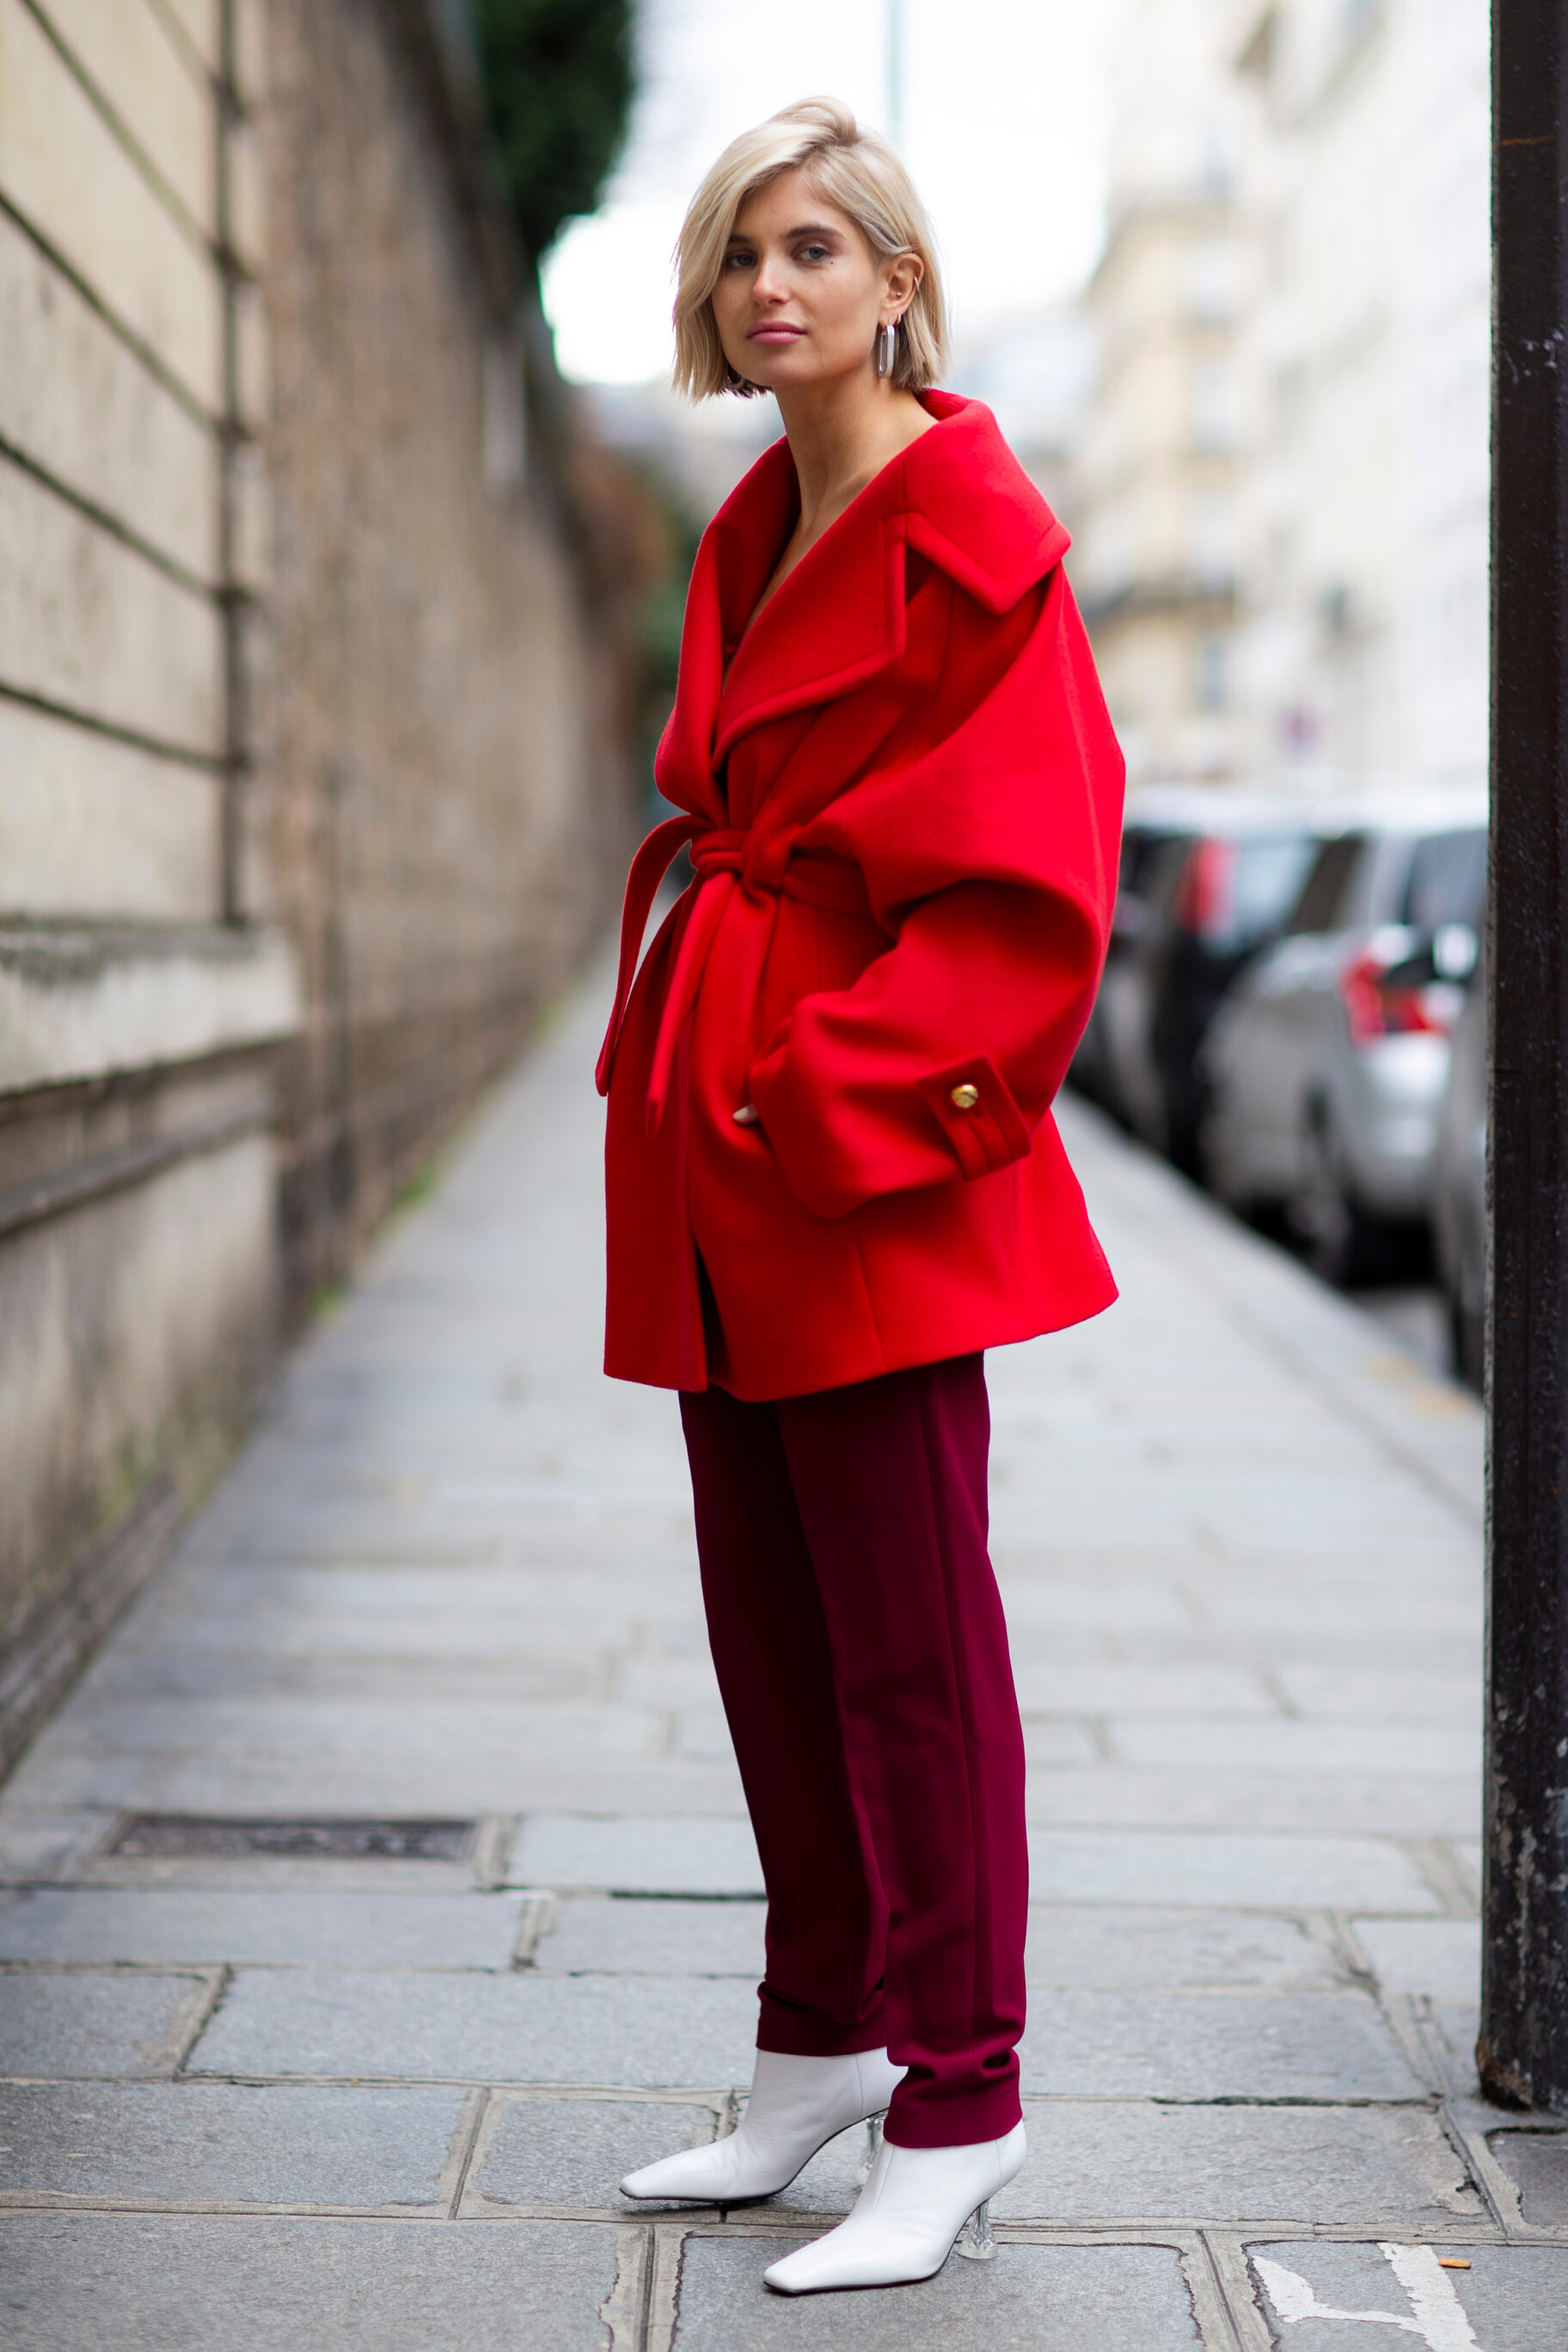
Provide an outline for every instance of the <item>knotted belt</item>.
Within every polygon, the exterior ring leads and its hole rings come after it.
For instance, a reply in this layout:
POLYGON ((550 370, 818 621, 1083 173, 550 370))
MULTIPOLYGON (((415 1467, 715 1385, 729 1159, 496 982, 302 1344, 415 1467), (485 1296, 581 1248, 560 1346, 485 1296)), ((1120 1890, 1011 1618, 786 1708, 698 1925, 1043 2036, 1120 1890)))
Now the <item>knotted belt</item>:
MULTIPOLYGON (((598 1092, 607 1094, 648 917, 661 880, 682 847, 689 845, 697 880, 689 897, 656 1039, 645 1111, 646 1132, 656 1136, 662 1120, 677 1042, 698 993, 710 950, 742 877, 752 835, 745 830, 713 826, 700 815, 685 814, 663 822, 647 835, 633 859, 623 908, 616 992, 595 1076, 598 1092)), ((824 854, 791 855, 785 844, 784 870, 759 887, 816 906, 868 916, 868 901, 860 873, 844 860, 824 854)))

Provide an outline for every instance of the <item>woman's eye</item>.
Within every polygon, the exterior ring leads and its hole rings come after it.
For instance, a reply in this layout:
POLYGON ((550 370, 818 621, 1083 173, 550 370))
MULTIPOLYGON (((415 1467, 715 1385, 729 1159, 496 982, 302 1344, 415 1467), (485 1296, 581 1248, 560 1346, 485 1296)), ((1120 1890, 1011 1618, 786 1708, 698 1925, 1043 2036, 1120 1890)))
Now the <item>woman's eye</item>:
POLYGON ((824 245, 815 243, 800 249, 800 258, 806 260, 825 259, 829 257, 829 249, 824 245))
POLYGON ((728 268, 746 268, 753 265, 754 257, 749 251, 742 249, 735 249, 727 254, 724 266, 728 268))

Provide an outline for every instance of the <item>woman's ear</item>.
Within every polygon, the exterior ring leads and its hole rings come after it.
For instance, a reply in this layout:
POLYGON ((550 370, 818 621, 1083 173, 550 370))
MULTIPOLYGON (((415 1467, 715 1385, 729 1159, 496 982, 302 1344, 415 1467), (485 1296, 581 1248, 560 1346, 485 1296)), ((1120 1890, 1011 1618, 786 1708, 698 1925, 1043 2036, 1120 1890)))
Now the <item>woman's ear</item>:
POLYGON ((924 276, 924 265, 918 255, 908 253, 897 256, 889 266, 885 283, 887 298, 897 305, 900 316, 913 299, 924 276))

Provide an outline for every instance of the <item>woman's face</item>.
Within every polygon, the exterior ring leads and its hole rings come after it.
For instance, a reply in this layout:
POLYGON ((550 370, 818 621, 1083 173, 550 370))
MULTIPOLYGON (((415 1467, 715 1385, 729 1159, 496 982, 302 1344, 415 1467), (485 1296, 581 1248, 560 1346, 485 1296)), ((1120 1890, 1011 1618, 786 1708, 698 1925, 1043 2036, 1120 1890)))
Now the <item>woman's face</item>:
POLYGON ((725 358, 739 375, 777 392, 869 368, 878 328, 904 310, 919 281, 920 263, 912 256, 882 260, 852 218, 813 191, 804 169, 784 173, 748 197, 738 214, 711 303, 725 358))

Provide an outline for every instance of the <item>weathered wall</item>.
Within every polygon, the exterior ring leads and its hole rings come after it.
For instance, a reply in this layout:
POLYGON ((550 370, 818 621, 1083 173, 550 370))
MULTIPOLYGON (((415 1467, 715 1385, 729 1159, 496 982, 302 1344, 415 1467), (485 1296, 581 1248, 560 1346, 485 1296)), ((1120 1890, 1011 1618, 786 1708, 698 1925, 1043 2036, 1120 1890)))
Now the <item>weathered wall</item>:
POLYGON ((618 719, 620 662, 612 637, 590 632, 581 581, 557 524, 552 482, 536 463, 526 483, 495 456, 485 376, 521 365, 474 270, 414 50, 387 35, 400 15, 371 0, 274 0, 265 142, 270 203, 269 333, 274 544, 258 821, 279 908, 303 957, 308 1010, 304 1039, 286 1063, 286 1192, 292 1279, 307 1285, 331 1275, 474 1087, 506 1058, 607 905, 633 791, 618 719))
POLYGON ((625 719, 631 678, 615 603, 594 585, 616 570, 615 488, 584 520, 568 427, 558 416, 545 462, 521 467, 517 261, 489 201, 472 88, 436 0, 0 0, 0 1763, 46 1709, 167 1542, 182 1509, 243 1422, 285 1329, 521 1038, 608 907, 636 802, 625 719))
POLYGON ((244 753, 234 682, 235 616, 249 577, 239 526, 263 488, 243 451, 262 420, 253 400, 258 318, 244 274, 258 251, 255 131, 218 100, 226 58, 236 88, 259 86, 258 0, 0 0, 0 1761, 48 1705, 148 1565, 253 1397, 271 1350, 277 1288, 272 1057, 300 1019, 293 957, 275 928, 234 920, 225 880, 234 783, 244 753))

